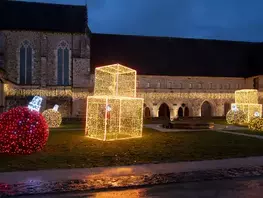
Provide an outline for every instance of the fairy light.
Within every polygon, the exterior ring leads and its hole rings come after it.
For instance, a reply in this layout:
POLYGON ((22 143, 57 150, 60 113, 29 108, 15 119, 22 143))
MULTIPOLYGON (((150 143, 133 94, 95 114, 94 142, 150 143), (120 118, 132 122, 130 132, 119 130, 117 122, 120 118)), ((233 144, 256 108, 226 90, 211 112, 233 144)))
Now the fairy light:
POLYGON ((238 110, 240 110, 244 112, 246 116, 245 123, 249 123, 251 119, 255 117, 255 113, 257 113, 258 116, 256 116, 261 118, 262 114, 262 104, 258 104, 258 91, 254 89, 242 89, 244 90, 239 90, 235 91, 235 103, 232 103, 231 105, 231 109, 235 111, 238 110))
POLYGON ((30 110, 39 112, 41 107, 41 104, 43 99, 39 96, 34 96, 34 97, 30 103, 29 103, 28 107, 30 110))
POLYGON ((87 96, 86 127, 85 133, 86 137, 107 141, 122 139, 137 138, 142 137, 143 113, 143 105, 144 101, 143 98, 136 98, 136 85, 134 81, 136 81, 136 71, 124 66, 117 64, 96 68, 95 75, 95 81, 94 96, 87 96))
MULTIPOLYGON (((23 89, 18 86, 13 86, 9 84, 5 84, 4 87, 5 95, 8 96, 24 96, 22 97, 36 95, 43 97, 71 97, 74 99, 83 99, 88 97, 86 96, 91 96, 92 94, 86 91, 82 90, 61 89, 37 88, 27 88, 23 89)), ((174 100, 174 98, 178 98, 181 99, 185 98, 192 99, 200 99, 204 100, 211 99, 230 99, 230 100, 234 99, 234 93, 211 93, 189 92, 181 93, 183 92, 178 93, 174 92, 175 93, 169 93, 163 92, 165 93, 147 92, 138 92, 137 97, 143 98, 146 100, 174 100)), ((134 94, 137 93, 135 89, 134 94)))
POLYGON ((251 119, 248 125, 248 127, 250 130, 257 131, 263 131, 263 119, 259 117, 253 117, 255 118, 251 119))
POLYGON ((43 116, 39 112, 40 106, 42 101, 40 97, 34 97, 33 99, 27 107, 19 107, 13 108, 8 111, 1 114, 0 117, 0 153, 17 154, 30 154, 39 151, 43 149, 47 141, 49 134, 48 126, 43 116))
POLYGON ((247 118, 246 114, 241 110, 236 109, 234 110, 231 109, 226 115, 226 120, 228 124, 244 124, 246 122, 246 118, 247 118))
POLYGON ((95 71, 95 80, 94 95, 99 96, 106 96, 104 95, 113 96, 135 97, 136 95, 136 71, 134 70, 119 64, 116 64, 112 65, 100 67, 97 67, 95 71))
POLYGON ((252 89, 241 89, 243 90, 239 90, 235 91, 235 103, 250 104, 258 104, 258 90, 252 89))
POLYGON ((62 118, 61 114, 58 110, 59 105, 56 105, 52 108, 54 109, 49 109, 45 110, 42 114, 45 119, 47 123, 50 128, 55 128, 60 126, 62 122, 62 118))

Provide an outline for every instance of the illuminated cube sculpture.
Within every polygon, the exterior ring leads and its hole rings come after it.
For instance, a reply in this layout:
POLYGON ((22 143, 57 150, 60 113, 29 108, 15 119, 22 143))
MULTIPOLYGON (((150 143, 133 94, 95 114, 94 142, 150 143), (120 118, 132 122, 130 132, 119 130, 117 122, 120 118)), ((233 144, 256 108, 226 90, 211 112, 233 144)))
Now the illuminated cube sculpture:
POLYGON ((241 90, 235 91, 235 103, 232 103, 231 105, 231 109, 234 110, 241 110, 246 114, 247 118, 246 117, 246 122, 248 122, 254 117, 262 117, 262 104, 258 104, 258 91, 254 89, 245 89, 241 90))
POLYGON ((95 73, 95 80, 94 95, 97 96, 117 96, 132 97, 136 97, 136 70, 131 69, 127 67, 123 66, 119 64, 114 64, 116 65, 112 65, 100 67, 96 68, 95 73))
POLYGON ((136 98, 136 71, 121 65, 117 64, 115 65, 105 66, 96 68, 95 75, 95 81, 94 96, 88 96, 87 101, 86 122, 85 135, 88 137, 106 141, 113 140, 142 137, 143 113, 143 104, 144 102, 142 98, 136 98))

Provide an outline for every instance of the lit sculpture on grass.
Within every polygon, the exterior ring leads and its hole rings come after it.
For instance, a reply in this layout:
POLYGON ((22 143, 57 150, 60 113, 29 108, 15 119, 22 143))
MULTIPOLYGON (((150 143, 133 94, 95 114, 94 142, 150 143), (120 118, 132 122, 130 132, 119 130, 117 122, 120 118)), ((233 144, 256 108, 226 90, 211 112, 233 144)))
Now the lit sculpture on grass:
POLYGON ((241 124, 245 123, 246 119, 246 114, 241 110, 235 110, 231 109, 226 115, 226 120, 228 124, 237 124, 241 125, 241 124))
POLYGON ((95 81, 94 96, 87 97, 86 125, 85 134, 88 137, 106 141, 142 137, 143 111, 143 98, 136 98, 136 71, 127 67, 117 64, 113 65, 105 66, 96 68, 95 73, 95 81))
POLYGON ((28 107, 19 107, 13 108, 8 111, 1 114, 0 117, 0 153, 17 154, 30 154, 39 151, 43 149, 48 139, 49 133, 48 126, 43 116, 39 112, 41 102, 42 98, 36 95, 30 103, 29 103, 28 107))
POLYGON ((258 104, 258 91, 254 89, 245 89, 241 90, 235 91, 235 103, 232 103, 231 106, 231 110, 229 111, 234 111, 237 115, 238 111, 240 111, 244 112, 245 116, 246 116, 244 122, 239 124, 249 123, 251 119, 252 119, 256 116, 255 115, 260 118, 261 118, 262 114, 262 105, 260 104, 258 104))
POLYGON ((47 123, 50 128, 55 128, 60 126, 62 122, 62 118, 61 114, 58 110, 59 105, 56 105, 52 108, 54 109, 49 109, 45 110, 42 114, 45 119, 47 123))

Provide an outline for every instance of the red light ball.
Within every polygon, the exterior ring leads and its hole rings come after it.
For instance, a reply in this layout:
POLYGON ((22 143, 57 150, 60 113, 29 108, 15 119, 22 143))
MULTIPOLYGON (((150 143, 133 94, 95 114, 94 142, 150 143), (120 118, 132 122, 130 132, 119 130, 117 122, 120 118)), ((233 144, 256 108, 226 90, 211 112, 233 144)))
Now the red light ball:
POLYGON ((41 151, 44 147, 48 139, 49 133, 48 126, 43 116, 39 112, 30 110, 26 107, 17 107, 5 112, 0 115, 0 153, 17 154, 30 154, 34 152, 41 151))

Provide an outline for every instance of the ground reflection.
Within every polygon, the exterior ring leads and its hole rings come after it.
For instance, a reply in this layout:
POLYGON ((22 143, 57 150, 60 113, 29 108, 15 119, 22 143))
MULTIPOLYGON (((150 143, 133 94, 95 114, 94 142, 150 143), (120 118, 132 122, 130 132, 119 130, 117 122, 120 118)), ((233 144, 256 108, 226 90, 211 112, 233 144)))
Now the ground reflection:
POLYGON ((141 198, 146 196, 146 189, 133 189, 131 190, 118 191, 108 192, 100 192, 95 194, 94 197, 95 198, 125 198, 123 197, 132 198, 141 198))

